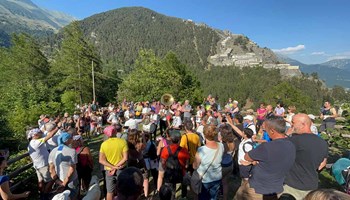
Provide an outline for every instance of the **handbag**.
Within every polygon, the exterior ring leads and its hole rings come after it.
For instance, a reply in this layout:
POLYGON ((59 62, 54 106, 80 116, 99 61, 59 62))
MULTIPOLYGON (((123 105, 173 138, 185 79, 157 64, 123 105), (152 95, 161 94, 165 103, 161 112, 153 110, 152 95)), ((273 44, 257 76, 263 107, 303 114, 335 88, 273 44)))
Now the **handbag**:
POLYGON ((194 193, 198 195, 201 192, 202 188, 202 179, 203 177, 206 173, 216 158, 219 150, 219 146, 218 144, 218 149, 216 151, 215 155, 213 159, 206 170, 203 174, 202 177, 197 171, 197 170, 194 171, 191 177, 191 181, 190 179, 191 185, 191 189, 192 189, 194 193))

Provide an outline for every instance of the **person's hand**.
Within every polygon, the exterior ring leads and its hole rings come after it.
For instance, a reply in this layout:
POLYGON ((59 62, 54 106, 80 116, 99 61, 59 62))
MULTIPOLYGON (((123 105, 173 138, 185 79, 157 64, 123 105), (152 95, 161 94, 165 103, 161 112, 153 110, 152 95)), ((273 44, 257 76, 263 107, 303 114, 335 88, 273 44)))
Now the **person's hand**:
POLYGON ((242 160, 238 161, 240 162, 240 164, 244 166, 248 166, 252 164, 253 163, 248 161, 242 160))
POLYGON ((108 171, 109 175, 112 176, 114 175, 117 169, 117 166, 114 166, 113 169, 108 171))
POLYGON ((25 191, 27 192, 23 192, 22 194, 24 198, 26 198, 30 195, 30 191, 25 191))

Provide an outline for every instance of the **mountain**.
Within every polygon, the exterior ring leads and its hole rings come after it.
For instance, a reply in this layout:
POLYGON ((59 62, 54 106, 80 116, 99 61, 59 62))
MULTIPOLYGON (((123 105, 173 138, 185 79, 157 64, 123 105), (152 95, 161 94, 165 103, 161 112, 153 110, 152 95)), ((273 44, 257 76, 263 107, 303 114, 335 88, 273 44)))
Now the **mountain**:
POLYGON ((321 64, 320 65, 332 67, 346 70, 350 70, 350 59, 333 59, 335 60, 331 60, 321 64))
POLYGON ((332 60, 324 63, 318 64, 310 64, 310 65, 302 63, 298 61, 282 55, 278 55, 279 58, 281 62, 285 62, 294 65, 300 66, 300 70, 304 73, 311 74, 313 73, 317 73, 319 78, 325 81, 325 82, 328 87, 332 87, 336 85, 338 85, 346 88, 350 88, 350 59, 342 59, 332 60))
POLYGON ((120 62, 124 67, 122 70, 128 71, 133 70, 127 66, 131 66, 137 57, 140 49, 153 49, 158 55, 163 56, 168 52, 172 51, 178 55, 182 62, 187 64, 195 71, 206 69, 220 65, 221 66, 234 64, 235 60, 234 56, 248 57, 246 55, 253 60, 269 63, 278 63, 277 58, 273 52, 266 48, 261 48, 256 44, 243 35, 231 33, 227 31, 223 31, 212 28, 202 23, 196 23, 189 19, 182 19, 166 16, 142 7, 128 7, 113 10, 91 16, 81 21, 80 22, 83 31, 86 36, 92 40, 104 60, 120 62))
POLYGON ((29 0, 0 0, 0 46, 9 46, 9 42, 10 34, 15 33, 24 32, 36 36, 46 35, 47 34, 57 32, 61 28, 76 19, 74 17, 55 11, 50 11, 39 7, 29 0))

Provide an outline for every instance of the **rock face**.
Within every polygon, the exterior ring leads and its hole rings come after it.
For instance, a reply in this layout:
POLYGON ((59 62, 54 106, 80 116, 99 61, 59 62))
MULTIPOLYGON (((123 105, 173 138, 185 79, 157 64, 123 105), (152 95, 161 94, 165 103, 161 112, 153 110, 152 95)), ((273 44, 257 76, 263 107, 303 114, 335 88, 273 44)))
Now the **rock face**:
POLYGON ((300 76, 302 75, 299 69, 299 66, 292 66, 289 64, 280 64, 279 59, 270 49, 266 48, 261 48, 255 43, 245 36, 238 34, 233 34, 227 31, 217 31, 221 39, 217 44, 216 54, 208 57, 208 62, 215 66, 227 66, 234 65, 240 67, 247 67, 262 66, 265 68, 270 69, 275 68, 280 69, 281 75, 289 77, 292 76, 300 76))

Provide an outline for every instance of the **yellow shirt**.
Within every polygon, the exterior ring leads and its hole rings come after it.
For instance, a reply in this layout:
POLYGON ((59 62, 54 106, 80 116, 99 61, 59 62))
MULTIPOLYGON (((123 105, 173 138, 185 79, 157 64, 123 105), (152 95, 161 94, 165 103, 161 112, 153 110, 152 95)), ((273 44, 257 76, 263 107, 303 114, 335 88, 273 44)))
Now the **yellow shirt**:
MULTIPOLYGON (((123 156, 123 152, 127 152, 128 150, 127 142, 123 139, 117 138, 109 138, 108 140, 104 141, 101 145, 100 149, 100 153, 102 153, 106 156, 106 160, 113 165, 115 165, 122 160, 123 156)), ((110 168, 105 166, 106 171, 107 170, 110 170, 110 168)))
POLYGON ((192 164, 195 158, 195 155, 197 151, 198 147, 200 147, 201 146, 200 139, 198 135, 194 133, 188 133, 181 136, 180 146, 187 149, 189 151, 190 155, 190 164, 192 164), (190 148, 189 150, 188 146, 189 144, 190 148), (188 141, 187 143, 187 139, 188 137, 188 141), (186 136, 187 134, 187 138, 186 136))

